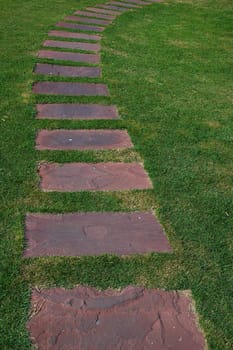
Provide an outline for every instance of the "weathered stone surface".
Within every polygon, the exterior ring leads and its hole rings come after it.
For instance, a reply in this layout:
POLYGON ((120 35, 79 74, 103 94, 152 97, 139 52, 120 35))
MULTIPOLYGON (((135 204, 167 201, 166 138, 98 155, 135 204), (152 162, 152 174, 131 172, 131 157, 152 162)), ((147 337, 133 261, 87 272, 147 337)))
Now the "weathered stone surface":
POLYGON ((101 37, 100 35, 96 35, 83 33, 78 33, 65 31, 59 30, 53 30, 48 33, 48 36, 59 37, 74 39, 80 39, 89 40, 98 41, 102 38, 101 37))
POLYGON ((97 54, 81 53, 67 52, 48 50, 40 50, 38 53, 38 57, 41 58, 45 58, 59 60, 63 60, 76 62, 80 62, 91 63, 96 64, 100 62, 100 56, 97 54))
POLYGON ((149 178, 144 169, 139 163, 110 163, 97 163, 93 164, 89 163, 74 163, 56 164, 58 163, 41 164, 39 171, 41 179, 41 189, 45 191, 73 192, 78 191, 114 191, 153 188, 149 178))
POLYGON ((43 74, 56 76, 71 77, 89 77, 91 78, 100 77, 101 73, 101 69, 97 67, 84 67, 64 66, 60 65, 44 64, 36 64, 35 73, 39 74, 43 74))
POLYGON ((118 119, 119 117, 117 109, 115 106, 111 106, 94 104, 37 104, 37 118, 40 119, 87 119, 85 120, 92 119, 118 119))
POLYGON ((74 96, 108 96, 109 94, 107 87, 103 84, 87 83, 77 83, 57 82, 39 82, 33 85, 33 92, 39 94, 63 95, 74 96))
POLYGON ((41 130, 37 137, 36 144, 36 148, 40 150, 46 150, 44 149, 55 150, 88 150, 90 149, 95 150, 114 149, 118 149, 129 148, 133 146, 127 131, 123 130, 41 130))
POLYGON ((28 214, 26 218, 26 238, 27 246, 24 257, 47 256, 76 256, 108 254, 129 255, 139 253, 143 254, 153 252, 171 252, 171 248, 161 226, 151 212, 121 213, 85 213, 63 214, 28 214))
POLYGON ((111 15, 117 15, 115 16, 122 14, 119 12, 110 10, 106 10, 98 8, 92 7, 88 7, 87 10, 90 11, 97 13, 99 13, 111 15))
POLYGON ((99 51, 100 49, 100 45, 96 43, 76 42, 61 41, 53 40, 46 40, 43 45, 46 47, 55 47, 60 48, 73 49, 91 51, 99 51))
POLYGON ((28 328, 33 342, 42 350, 117 350, 204 350, 205 344, 204 338, 197 324, 197 320, 193 310, 191 297, 186 293, 171 291, 166 291, 129 286, 121 291, 111 290, 101 291, 91 288, 80 286, 72 289, 56 288, 44 290, 34 289, 31 298, 32 317, 28 323, 28 328))
POLYGON ((108 20, 107 20, 91 18, 80 17, 76 16, 69 16, 65 17, 65 20, 78 22, 83 23, 91 24, 104 25, 108 25, 112 22, 108 20))
POLYGON ((128 11, 128 9, 121 7, 119 7, 111 5, 96 5, 99 7, 105 9, 114 10, 122 12, 124 12, 128 11))
POLYGON ((149 2, 137 0, 127 0, 127 2, 132 3, 138 4, 141 5, 151 5, 151 3, 149 2))
POLYGON ((78 30, 88 31, 101 32, 104 30, 104 27, 91 26, 82 24, 71 23, 65 22, 59 22, 55 25, 58 27, 68 28, 78 30))
POLYGON ((111 1, 110 4, 117 5, 117 6, 121 6, 129 8, 140 8, 140 6, 126 3, 123 2, 111 1))
POLYGON ((112 15, 100 14, 87 11, 81 11, 79 10, 74 13, 75 15, 79 15, 89 17, 101 18, 106 19, 113 20, 115 18, 115 14, 114 16, 112 15))

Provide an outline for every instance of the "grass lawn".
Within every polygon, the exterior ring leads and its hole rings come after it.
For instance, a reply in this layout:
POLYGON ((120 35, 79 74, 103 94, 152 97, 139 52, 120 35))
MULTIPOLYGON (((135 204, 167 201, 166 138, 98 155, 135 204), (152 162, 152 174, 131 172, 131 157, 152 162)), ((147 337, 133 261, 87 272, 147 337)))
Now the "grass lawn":
MULTIPOLYGON (((180 1, 170 0, 124 14, 106 29, 102 43, 102 57, 103 79, 99 80, 108 84, 111 92, 111 98, 85 98, 32 96, 32 82, 46 77, 35 77, 32 72, 38 51, 49 30, 65 15, 100 1, 50 0, 0 0, 1 11, 0 30, 0 90, 0 152, 1 207, 0 220, 0 350, 25 350, 31 348, 25 326, 28 316, 31 287, 63 286, 68 287, 81 284, 102 288, 112 287, 117 288, 133 284, 154 288, 192 290, 201 325, 207 338, 209 349, 215 350, 232 349, 233 339, 232 259, 233 195, 233 145, 231 51, 232 0, 194 0, 180 1), (174 254, 155 254, 125 258, 110 256, 75 258, 39 258, 28 260, 21 259, 24 243, 24 218, 26 212, 118 211, 147 210, 153 208, 165 228, 174 249, 174 254), (141 159, 145 161, 145 166, 154 184, 154 190, 113 193, 42 193, 38 186, 37 163, 42 160, 63 162, 82 161, 122 160, 127 162, 141 159), (98 151, 70 152, 35 151, 34 143, 37 130, 43 128, 127 128, 135 146, 135 150, 102 152, 98 151), (117 104, 123 119, 112 121, 75 121, 35 120, 35 102, 100 102, 117 104)), ((49 80, 63 80, 57 77, 49 80)))

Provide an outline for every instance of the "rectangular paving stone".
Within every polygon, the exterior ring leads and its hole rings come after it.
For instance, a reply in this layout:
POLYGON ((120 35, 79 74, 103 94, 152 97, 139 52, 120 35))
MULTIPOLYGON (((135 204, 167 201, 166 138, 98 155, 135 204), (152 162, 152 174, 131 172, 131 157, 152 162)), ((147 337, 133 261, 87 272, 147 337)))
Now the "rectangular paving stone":
POLYGON ((100 46, 98 43, 94 44, 96 43, 77 42, 60 41, 54 40, 46 40, 43 45, 43 46, 48 47, 53 47, 62 48, 73 49, 91 51, 96 51, 96 52, 100 50, 100 46))
POLYGON ((101 73, 101 69, 97 67, 83 67, 67 66, 57 65, 47 64, 43 64, 37 63, 35 69, 35 73, 55 76, 72 77, 88 77, 93 78, 100 77, 101 73))
POLYGON ((111 2, 110 3, 110 4, 117 5, 117 6, 121 6, 129 8, 140 8, 140 6, 126 3, 122 2, 113 1, 111 2))
POLYGON ((88 31, 101 32, 104 30, 104 27, 91 26, 82 24, 71 23, 67 22, 59 22, 55 25, 58 27, 68 28, 78 30, 88 31))
POLYGON ((27 325, 32 341, 38 349, 51 350, 67 349, 72 350, 160 350, 202 350, 206 349, 204 337, 199 327, 197 318, 194 312, 194 306, 189 292, 166 291, 129 286, 121 291, 109 289, 104 291, 99 291, 93 288, 79 286, 72 289, 56 288, 37 290, 33 289, 31 300, 31 317, 27 325))
POLYGON ((118 111, 116 106, 101 105, 95 104, 39 104, 36 106, 37 110, 37 118, 40 119, 83 119, 87 120, 94 119, 119 119, 118 111))
POLYGON ((133 146, 127 131, 123 130, 61 130, 43 130, 39 131, 36 141, 36 148, 39 150, 96 150, 119 149, 130 148, 133 146))
POLYGON ((122 14, 119 12, 110 10, 106 10, 98 8, 92 7, 88 7, 87 10, 90 11, 98 13, 108 14, 111 15, 117 15, 115 16, 122 14))
POLYGON ((67 52, 48 50, 40 50, 37 57, 40 58, 45 58, 59 60, 71 61, 76 62, 80 62, 91 63, 96 64, 100 62, 100 56, 97 54, 81 53, 67 52))
POLYGON ((100 14, 87 11, 81 11, 79 10, 74 13, 75 15, 79 15, 88 17, 101 18, 110 20, 114 20, 116 16, 114 14, 114 16, 112 15, 100 14))
POLYGON ((103 25, 108 25, 112 22, 108 20, 107 20, 91 18, 80 17, 76 16, 69 16, 65 17, 65 20, 81 22, 82 23, 94 24, 103 25))
POLYGON ((124 12, 128 11, 128 9, 121 7, 119 7, 111 5, 95 5, 97 6, 104 9, 114 10, 122 12, 124 12))
POLYGON ((133 3, 141 5, 151 5, 151 3, 149 2, 137 0, 127 0, 128 3, 133 3))
POLYGON ((89 34, 83 33, 78 33, 65 31, 59 30, 53 30, 48 33, 49 36, 58 37, 60 37, 74 39, 82 39, 87 40, 98 41, 102 38, 101 37, 100 35, 89 34))
POLYGON ((39 94, 61 95, 76 96, 108 96, 109 94, 108 90, 105 84, 85 83, 78 83, 58 82, 39 82, 33 85, 33 92, 39 94))
POLYGON ((73 192, 80 191, 120 191, 138 189, 149 189, 153 187, 150 180, 142 165, 138 163, 113 163, 109 162, 107 163, 67 163, 63 164, 51 163, 45 163, 40 165, 39 172, 41 180, 41 189, 45 191, 73 192))
POLYGON ((154 252, 171 252, 171 248, 161 226, 151 212, 121 213, 114 213, 106 212, 104 213, 83 213, 61 214, 27 214, 26 219, 26 229, 25 236, 27 245, 24 254, 25 257, 51 256, 75 256, 108 254, 129 255, 139 253, 143 254, 154 252))

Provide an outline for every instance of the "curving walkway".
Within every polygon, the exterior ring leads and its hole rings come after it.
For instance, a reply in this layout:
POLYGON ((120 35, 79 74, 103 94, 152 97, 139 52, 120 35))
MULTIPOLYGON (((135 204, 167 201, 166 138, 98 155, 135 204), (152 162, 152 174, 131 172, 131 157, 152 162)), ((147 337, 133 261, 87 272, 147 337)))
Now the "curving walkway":
MULTIPOLYGON (((190 307, 192 298, 181 292, 167 292, 156 290, 147 290, 143 288, 129 287, 120 292, 112 291, 99 292, 91 288, 79 287, 70 290, 56 288, 39 292, 35 289, 32 294, 32 317, 28 323, 28 328, 33 342, 42 350, 59 349, 79 350, 155 349, 200 350, 204 348, 204 339, 196 324, 195 316, 190 307)), ((32 213, 26 216, 25 235, 27 243, 24 254, 26 258, 44 256, 75 256, 109 254, 128 255, 138 253, 142 254, 154 252, 163 253, 171 253, 172 249, 161 226, 152 212, 140 212, 122 213, 93 213, 48 214, 32 213)), ((48 76, 84 78, 100 78, 101 74, 99 49, 102 31, 118 16, 126 12, 158 1, 125 0, 125 2, 116 1, 79 11, 56 24, 57 29, 49 32, 49 39, 44 42, 44 49, 39 51, 38 58, 50 59, 52 63, 36 63, 35 74, 48 76), (84 66, 58 64, 58 60, 84 63, 84 66), (62 51, 62 49, 85 51, 81 52, 62 51)), ((106 191, 139 190, 152 188, 152 183, 142 164, 136 163, 108 162, 104 163, 41 163, 39 170, 41 191, 75 192, 80 191, 106 191)), ((38 150, 108 150, 132 148, 133 144, 126 130, 39 130, 35 144, 38 150)), ((37 105, 37 119, 87 120, 116 119, 120 117, 116 106, 97 104, 61 103, 37 105)), ((34 94, 64 96, 109 96, 108 86, 101 83, 43 81, 34 84, 33 89, 34 94)))

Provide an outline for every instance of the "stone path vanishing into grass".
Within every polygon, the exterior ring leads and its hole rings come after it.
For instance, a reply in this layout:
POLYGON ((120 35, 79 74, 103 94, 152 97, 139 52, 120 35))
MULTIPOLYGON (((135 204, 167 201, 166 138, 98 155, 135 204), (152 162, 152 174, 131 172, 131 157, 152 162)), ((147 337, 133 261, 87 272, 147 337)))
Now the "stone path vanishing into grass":
MULTIPOLYGON (((205 344, 203 336, 199 329, 192 304, 191 295, 186 292, 166 291, 130 286, 121 291, 108 290, 103 292, 82 286, 71 289, 55 288, 47 290, 33 290, 31 303, 32 311, 28 327, 33 342, 39 349, 102 350, 132 349, 137 350, 156 349, 199 350, 204 349, 205 344)), ((24 253, 25 258, 49 256, 77 256, 107 254, 117 254, 121 256, 139 253, 173 253, 163 229, 152 212, 131 212, 127 213, 91 212, 86 213, 51 214, 37 213, 27 213, 25 227, 26 247, 24 253)), ((94 7, 89 7, 84 11, 78 11, 55 25, 59 28, 48 33, 50 38, 43 43, 44 49, 39 51, 38 58, 50 59, 52 63, 36 63, 35 73, 43 76, 101 78, 100 59, 100 34, 116 17, 127 11, 149 5, 154 1, 125 0, 125 2, 115 1, 94 7), (84 66, 70 66, 56 63, 60 61, 82 62, 84 66), (61 51, 62 49, 78 50, 86 52, 61 51), (85 40, 68 42, 68 39, 85 40)), ((42 191, 74 192, 79 191, 124 191, 148 189, 152 188, 152 184, 142 164, 135 162, 131 163, 117 162, 101 163, 41 163, 39 167, 40 185, 42 191)), ((70 130, 60 129, 58 130, 39 130, 36 141, 36 149, 41 150, 104 150, 125 149, 134 147, 126 130, 70 130)), ((120 117, 116 106, 96 104, 70 104, 37 104, 37 119, 81 120, 116 119, 120 117)), ((34 94, 65 96, 109 96, 110 92, 105 84, 100 83, 47 81, 43 80, 34 84, 33 89, 34 94)))

